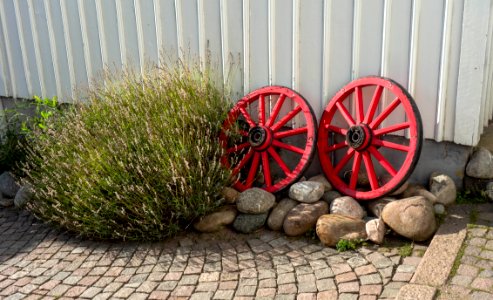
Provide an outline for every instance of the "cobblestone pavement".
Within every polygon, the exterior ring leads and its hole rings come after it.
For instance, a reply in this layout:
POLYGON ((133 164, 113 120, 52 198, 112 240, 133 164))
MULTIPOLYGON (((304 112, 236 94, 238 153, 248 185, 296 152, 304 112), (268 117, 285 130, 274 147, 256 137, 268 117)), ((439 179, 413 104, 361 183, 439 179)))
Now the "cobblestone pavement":
POLYGON ((472 210, 467 230, 467 235, 453 267, 447 284, 440 292, 439 299, 493 299, 493 212, 489 211, 484 211, 472 210))
MULTIPOLYGON (((394 298, 401 286, 409 281, 425 250, 425 246, 414 245, 413 255, 403 258, 398 253, 398 248, 367 246, 354 251, 340 253, 309 238, 288 238, 279 233, 264 231, 250 235, 225 234, 219 235, 190 234, 160 243, 115 243, 87 241, 53 229, 34 220, 29 213, 4 208, 0 213, 0 299, 32 299, 79 298, 103 299, 112 298, 145 299, 274 299, 363 299, 394 298)), ((470 280, 472 286, 482 287, 491 283, 490 273, 480 272, 480 264, 459 270, 458 275, 469 274, 476 270, 478 277, 470 280)), ((491 244, 485 240, 493 235, 479 229, 474 231, 477 235, 470 243, 482 243, 482 247, 490 248, 491 244)), ((481 255, 493 255, 492 251, 482 249, 481 255)))

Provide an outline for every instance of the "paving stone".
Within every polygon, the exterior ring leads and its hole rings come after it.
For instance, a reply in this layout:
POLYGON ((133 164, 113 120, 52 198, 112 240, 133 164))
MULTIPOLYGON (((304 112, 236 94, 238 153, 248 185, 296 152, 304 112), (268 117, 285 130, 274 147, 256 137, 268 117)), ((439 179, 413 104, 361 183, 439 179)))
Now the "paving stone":
POLYGON ((370 274, 378 272, 377 271, 377 269, 372 265, 368 265, 364 266, 358 267, 355 269, 355 272, 358 276, 370 274))
POLYGON ((397 281, 408 282, 410 281, 413 275, 413 273, 395 273, 393 277, 392 278, 393 281, 397 281))
POLYGON ((359 277, 359 278, 361 285, 377 284, 382 283, 382 280, 379 274, 371 274, 369 275, 364 275, 359 277))
POLYGON ((334 277, 334 274, 331 268, 327 267, 327 268, 315 270, 314 273, 317 279, 329 278, 334 277))
POLYGON ((493 251, 487 250, 483 250, 479 255, 481 258, 489 260, 493 260, 493 251))
POLYGON ((75 286, 71 288, 63 295, 66 297, 70 297, 75 298, 80 297, 80 296, 87 288, 88 287, 79 286, 75 286))
POLYGON ((363 285, 360 287, 359 294, 362 295, 380 295, 380 294, 382 291, 382 285, 378 284, 373 284, 369 285, 363 285))
POLYGON ((59 284, 47 293, 48 296, 53 296, 57 297, 62 296, 65 292, 71 288, 71 286, 63 284, 59 284))
POLYGON ((467 245, 464 251, 465 256, 466 255, 477 256, 481 253, 481 247, 476 246, 472 245, 467 245))
POLYGON ((90 287, 84 291, 80 296, 82 298, 87 298, 91 299, 95 297, 96 295, 102 291, 102 288, 94 287, 90 287))
POLYGON ((236 291, 235 296, 254 296, 257 288, 256 286, 239 286, 237 290, 236 291))
POLYGON ((478 274, 479 270, 477 267, 464 264, 460 264, 458 269, 457 270, 457 274, 462 275, 474 277, 478 274))
POLYGON ((363 266, 368 264, 368 262, 365 258, 361 257, 352 257, 354 258, 350 258, 347 262, 353 269, 359 267, 363 266))
POLYGON ((338 285, 339 284, 345 282, 357 280, 357 277, 355 273, 353 272, 348 272, 346 273, 340 274, 335 276, 335 279, 338 285))
POLYGON ((358 298, 358 294, 346 293, 342 293, 338 295, 340 296, 339 297, 338 300, 357 300, 358 298))
POLYGON ((278 285, 278 294, 296 294, 298 289, 297 288, 296 284, 292 283, 288 283, 290 284, 282 284, 278 285))
POLYGON ((334 275, 338 275, 344 273, 346 273, 352 271, 351 267, 346 263, 341 263, 343 264, 337 264, 331 265, 331 268, 334 274, 334 275))
POLYGON ((356 281, 352 281, 354 282, 347 282, 339 284, 338 285, 338 289, 339 293, 358 292, 360 287, 358 282, 356 281))
POLYGON ((472 282, 473 278, 474 277, 462 275, 457 275, 453 277, 451 283, 455 285, 468 286, 472 282))
POLYGON ((323 291, 318 293, 317 296, 317 300, 338 299, 338 294, 337 290, 329 290, 327 291, 323 291))
POLYGON ((474 279, 470 286, 474 289, 478 289, 486 291, 493 291, 492 289, 493 287, 493 279, 491 278, 481 278, 479 277, 474 279))
POLYGON ((179 287, 175 288, 171 294, 171 296, 176 297, 190 297, 194 291, 195 290, 195 286, 177 286, 179 287))
POLYGON ((213 299, 224 299, 226 300, 233 299, 233 297, 235 292, 236 291, 232 289, 230 290, 219 290, 214 294, 213 299))
POLYGON ((317 298, 317 294, 315 293, 301 293, 297 295, 296 299, 299 300, 316 300, 317 298))
POLYGON ((316 281, 316 284, 318 291, 324 291, 336 289, 336 287, 335 283, 333 279, 328 278, 326 279, 321 279, 316 281))

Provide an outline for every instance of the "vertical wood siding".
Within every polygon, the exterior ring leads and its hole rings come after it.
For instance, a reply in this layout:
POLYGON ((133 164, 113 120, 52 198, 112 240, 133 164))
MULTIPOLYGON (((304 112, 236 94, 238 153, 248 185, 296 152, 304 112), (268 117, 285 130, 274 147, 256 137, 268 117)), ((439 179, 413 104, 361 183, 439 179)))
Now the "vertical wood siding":
MULTIPOLYGON (((392 78, 407 88, 417 103, 422 115, 425 137, 439 141, 451 141, 466 145, 476 145, 484 127, 493 117, 493 38, 492 0, 315 0, 311 1, 291 0, 73 0, 0 0, 0 96, 27 98, 37 95, 48 97, 56 95, 64 102, 76 97, 77 88, 85 88, 105 67, 118 69, 127 66, 143 69, 147 64, 187 57, 199 57, 217 67, 219 74, 232 88, 236 98, 264 85, 281 85, 293 88, 308 99, 318 119, 331 97, 344 85, 361 76, 378 75, 392 78)), ((403 119, 403 114, 396 113, 388 121, 403 119)))

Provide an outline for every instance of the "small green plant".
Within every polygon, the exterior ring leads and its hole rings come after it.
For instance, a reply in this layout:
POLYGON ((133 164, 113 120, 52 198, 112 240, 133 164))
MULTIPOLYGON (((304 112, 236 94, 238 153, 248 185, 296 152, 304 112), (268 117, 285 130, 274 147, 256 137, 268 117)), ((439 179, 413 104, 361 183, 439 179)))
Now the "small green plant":
POLYGON ((340 252, 342 252, 351 250, 355 250, 359 247, 364 244, 364 240, 360 239, 354 239, 350 240, 344 239, 340 239, 336 245, 336 250, 340 252))
POLYGON ((455 259, 449 275, 449 278, 453 278, 456 274, 461 263, 462 257, 463 257, 465 253, 466 243, 463 243, 455 259))
POLYGON ((31 134, 34 127, 45 130, 49 127, 52 117, 59 111, 56 97, 43 99, 35 95, 34 101, 27 100, 15 103, 14 107, 1 112, 4 123, 4 129, 0 137, 0 171, 10 171, 19 176, 23 176, 19 166, 25 161, 26 153, 25 149, 26 143, 26 139, 32 138, 31 134))
POLYGON ((26 135, 30 135, 35 128, 45 131, 54 125, 50 122, 53 116, 60 111, 58 105, 58 100, 56 96, 49 98, 42 98, 38 96, 34 96, 34 100, 35 112, 34 116, 26 116, 26 120, 22 122, 21 128, 21 132, 26 135))
MULTIPOLYGON (((212 211, 220 204, 220 190, 230 183, 231 172, 223 168, 219 161, 224 152, 218 139, 221 126, 232 104, 209 70, 202 71, 199 66, 190 67, 182 65, 150 67, 142 73, 128 70, 120 74, 107 74, 90 92, 88 102, 75 104, 73 108, 56 118, 48 112, 40 115, 32 129, 27 161, 23 169, 34 190, 34 199, 27 205, 39 218, 85 236, 101 239, 142 240, 160 240, 188 227, 196 218, 212 211)), ((54 107, 54 102, 38 99, 40 104, 54 107)))
POLYGON ((470 217, 470 221, 472 224, 476 224, 477 222, 478 216, 478 212, 477 210, 473 208, 470 212, 469 219, 470 217))
POLYGON ((407 243, 398 248, 400 249, 398 251, 398 252, 401 257, 407 257, 411 255, 413 250, 413 243, 407 243))
POLYGON ((486 192, 482 191, 478 192, 473 192, 469 190, 465 190, 457 193, 456 202, 458 204, 475 204, 486 203, 489 201, 486 192))

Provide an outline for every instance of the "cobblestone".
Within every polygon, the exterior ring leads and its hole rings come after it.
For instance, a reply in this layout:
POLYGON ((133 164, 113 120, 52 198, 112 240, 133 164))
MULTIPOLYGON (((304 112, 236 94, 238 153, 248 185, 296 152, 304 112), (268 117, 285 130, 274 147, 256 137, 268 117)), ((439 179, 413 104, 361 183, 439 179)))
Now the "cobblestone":
MULTIPOLYGON (((73 298, 100 299, 120 298, 129 299, 242 299, 352 299, 375 299, 395 296, 400 287, 410 279, 421 258, 416 256, 401 258, 396 249, 373 246, 366 246, 357 250, 340 253, 331 248, 324 247, 316 241, 304 237, 288 238, 280 233, 265 231, 232 239, 199 235, 195 233, 158 243, 109 243, 89 241, 54 230, 47 226, 36 222, 32 216, 25 212, 7 209, 2 209, 0 216, 0 299, 73 298)), ((484 258, 472 257, 476 259, 472 264, 459 269, 459 274, 477 276, 466 284, 483 292, 492 279, 492 273, 478 267, 490 255, 493 236, 486 230, 474 230, 475 243, 483 245, 477 255, 483 254, 484 258)), ((417 249, 424 251, 426 247, 415 245, 417 249)))
MULTIPOLYGON (((461 261, 456 270, 453 270, 446 285, 441 288, 441 297, 438 299, 446 299, 450 297, 454 297, 458 299, 493 299, 493 221, 490 213, 479 213, 476 224, 469 224, 467 230, 467 235, 462 247, 464 253, 459 253, 457 259, 461 261)), ((493 207, 488 206, 488 209, 493 209, 493 207)))

